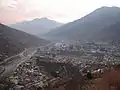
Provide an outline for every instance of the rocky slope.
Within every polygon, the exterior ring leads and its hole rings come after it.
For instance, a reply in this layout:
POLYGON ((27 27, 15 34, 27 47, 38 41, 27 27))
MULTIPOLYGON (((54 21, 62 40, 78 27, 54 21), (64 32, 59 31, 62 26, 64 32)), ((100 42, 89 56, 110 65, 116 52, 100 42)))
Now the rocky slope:
POLYGON ((0 47, 0 61, 1 61, 9 56, 16 54, 22 51, 23 50, 25 49, 23 48, 27 48, 35 46, 43 45, 47 43, 47 41, 42 39, 40 39, 34 36, 21 31, 16 30, 6 26, 2 24, 0 24, 0 42, 1 40, 0 47))

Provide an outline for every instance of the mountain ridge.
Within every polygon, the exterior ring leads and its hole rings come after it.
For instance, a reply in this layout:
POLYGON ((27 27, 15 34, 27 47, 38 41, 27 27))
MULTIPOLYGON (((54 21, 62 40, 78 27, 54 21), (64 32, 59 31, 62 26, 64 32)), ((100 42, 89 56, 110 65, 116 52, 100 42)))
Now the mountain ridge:
POLYGON ((1 40, 0 49, 0 61, 1 61, 6 58, 8 58, 5 56, 9 56, 8 57, 20 52, 24 50, 24 48, 29 48, 31 47, 43 45, 48 43, 48 41, 44 40, 32 35, 26 33, 15 29, 9 27, 2 24, 0 24, 0 42, 1 40))
POLYGON ((96 10, 82 18, 69 23, 57 28, 58 29, 56 29, 52 31, 47 33, 44 37, 48 39, 64 40, 93 40, 97 37, 94 37, 95 35, 100 33, 101 31, 106 29, 112 25, 113 25, 118 22, 120 22, 120 8, 116 7, 103 7, 96 9, 96 10))
POLYGON ((50 31, 52 29, 58 27, 62 25, 62 23, 59 23, 53 20, 51 20, 47 18, 39 18, 41 19, 37 18, 35 19, 34 19, 30 21, 25 21, 14 24, 9 25, 10 27, 23 31, 28 33, 31 34, 38 36, 50 31))

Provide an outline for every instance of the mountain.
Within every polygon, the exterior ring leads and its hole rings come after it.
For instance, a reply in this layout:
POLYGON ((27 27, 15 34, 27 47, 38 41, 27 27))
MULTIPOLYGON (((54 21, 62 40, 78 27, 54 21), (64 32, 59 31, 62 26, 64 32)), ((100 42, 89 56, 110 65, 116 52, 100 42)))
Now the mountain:
POLYGON ((107 41, 110 40, 120 40, 120 22, 116 22, 116 23, 106 28, 105 28, 97 34, 95 36, 97 40, 107 41), (100 35, 99 38, 97 38, 98 34, 100 35))
POLYGON ((16 29, 29 33, 29 34, 38 35, 38 36, 46 33, 50 31, 51 29, 61 26, 62 24, 57 22, 53 20, 50 20, 46 18, 43 18, 39 19, 37 18, 31 21, 26 21, 14 24, 10 25, 9 26, 16 29))
POLYGON ((26 33, 21 31, 19 31, 9 27, 2 24, 0 24, 0 43, 1 41, 0 46, 0 61, 6 58, 8 57, 6 56, 11 56, 20 52, 23 50, 25 49, 23 48, 27 48, 35 46, 43 45, 47 43, 47 41, 42 39, 40 39, 37 37, 26 33))
POLYGON ((119 27, 120 17, 120 8, 116 7, 102 7, 100 8, 99 8, 91 13, 82 18, 69 23, 57 28, 56 29, 51 31, 44 35, 45 38, 55 40, 105 40, 103 39, 107 40, 117 38, 115 39, 120 39, 120 30, 116 27, 119 27))

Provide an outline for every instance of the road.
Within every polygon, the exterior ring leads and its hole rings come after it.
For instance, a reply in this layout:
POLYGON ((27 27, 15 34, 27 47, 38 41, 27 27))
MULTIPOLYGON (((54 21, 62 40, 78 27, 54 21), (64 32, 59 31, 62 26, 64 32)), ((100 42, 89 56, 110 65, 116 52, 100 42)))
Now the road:
POLYGON ((51 43, 49 44, 45 45, 47 46, 42 46, 34 48, 29 48, 24 50, 24 51, 17 55, 12 56, 9 58, 8 58, 2 62, 0 63, 0 67, 3 67, 4 69, 4 70, 0 75, 0 80, 1 80, 6 77, 10 75, 10 74, 16 70, 19 65, 28 60, 36 53, 38 48, 44 48, 49 46, 53 44, 51 43))
POLYGON ((4 71, 0 76, 0 80, 5 77, 9 76, 12 72, 14 72, 19 65, 28 60, 35 54, 37 50, 35 49, 26 49, 26 50, 19 54, 9 58, 6 60, 5 61, 5 62, 0 65, 3 67, 4 67, 4 71))

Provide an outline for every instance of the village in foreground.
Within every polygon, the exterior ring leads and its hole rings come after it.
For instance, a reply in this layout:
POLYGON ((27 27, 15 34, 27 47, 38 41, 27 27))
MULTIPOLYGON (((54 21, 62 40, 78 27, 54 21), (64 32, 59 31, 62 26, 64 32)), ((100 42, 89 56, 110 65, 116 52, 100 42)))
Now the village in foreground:
POLYGON ((73 43, 66 43, 63 41, 59 43, 55 43, 49 46, 37 48, 37 51, 30 59, 18 66, 16 70, 2 81, 0 82, 0 86, 1 90, 119 90, 120 70, 120 51, 117 45, 109 44, 105 44, 90 42, 81 43, 77 42, 73 43))

